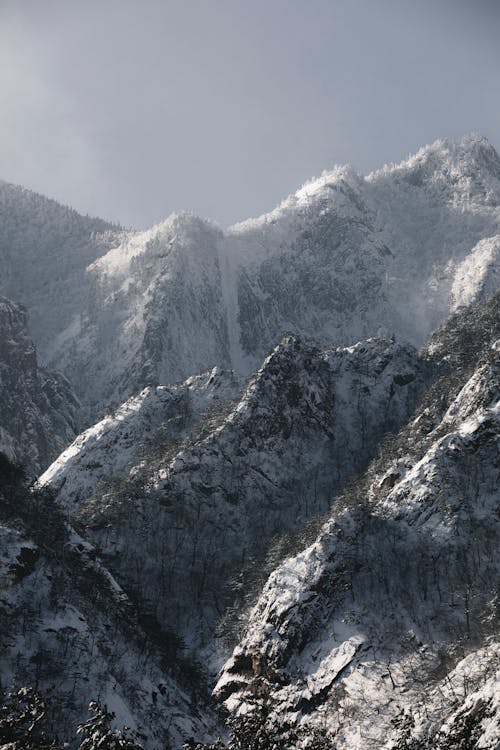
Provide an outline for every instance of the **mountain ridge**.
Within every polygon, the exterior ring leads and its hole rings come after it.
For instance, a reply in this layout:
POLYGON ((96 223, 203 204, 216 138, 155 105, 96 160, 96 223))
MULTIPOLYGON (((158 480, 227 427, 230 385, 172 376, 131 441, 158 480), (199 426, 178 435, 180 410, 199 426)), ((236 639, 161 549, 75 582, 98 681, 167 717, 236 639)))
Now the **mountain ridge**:
MULTIPOLYGON (((32 325, 42 360, 62 370, 74 385, 91 421, 111 403, 117 404, 146 386, 178 381, 214 366, 234 368, 246 377, 287 332, 316 337, 323 346, 345 345, 380 333, 392 333, 419 345, 456 305, 477 300, 496 287, 500 225, 500 162, 494 148, 482 137, 470 136, 456 142, 437 141, 398 165, 387 166, 364 177, 348 167, 339 167, 306 184, 270 213, 225 229, 186 212, 177 213, 149 230, 128 232, 110 225, 96 226, 97 232, 90 231, 93 220, 84 220, 63 242, 64 251, 56 266, 47 261, 45 273, 55 276, 38 284, 36 274, 21 295, 12 283, 2 282, 3 294, 20 299, 32 310, 32 325), (66 260, 73 241, 78 248, 78 263, 66 260)), ((13 275, 22 280, 23 268, 16 270, 8 240, 0 230, 0 253, 13 275)), ((59 220, 43 229, 48 242, 59 220)), ((29 251, 35 260, 38 249, 29 251)))
POLYGON ((26 308, 0 296, 0 451, 12 461, 24 466, 30 476, 34 477, 51 463, 64 446, 75 437, 80 427, 79 416, 80 405, 67 380, 61 375, 47 370, 38 366, 36 349, 27 332, 26 308))
MULTIPOLYGON (((0 188, 0 255, 5 270, 0 290, 27 302, 34 326, 27 332, 25 307, 0 297, 0 638, 1 686, 31 687, 52 701, 44 718, 49 736, 68 741, 90 698, 106 704, 148 749, 233 750, 495 750, 500 727, 498 630, 500 373, 500 158, 484 138, 471 135, 459 141, 438 140, 405 161, 362 176, 350 167, 339 167, 306 184, 270 213, 226 229, 182 211, 146 231, 132 232, 78 214, 21 189, 0 188), (31 473, 46 469, 32 488, 23 477, 18 462, 27 462, 31 473), (39 357, 64 375, 37 365, 39 357)), ((0 745, 7 706, 0 711, 0 745)))

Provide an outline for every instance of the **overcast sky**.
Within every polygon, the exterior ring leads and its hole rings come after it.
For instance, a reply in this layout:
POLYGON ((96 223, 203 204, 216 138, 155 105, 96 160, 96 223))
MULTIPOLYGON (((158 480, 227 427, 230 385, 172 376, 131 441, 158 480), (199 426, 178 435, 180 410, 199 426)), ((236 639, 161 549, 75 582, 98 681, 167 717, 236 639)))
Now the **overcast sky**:
POLYGON ((270 209, 309 178, 338 163, 350 163, 363 172, 400 159, 438 137, 459 137, 469 131, 481 132, 500 148, 500 0, 0 0, 0 178, 30 187, 85 212, 143 228, 165 218, 172 210, 187 209, 226 225, 270 209))

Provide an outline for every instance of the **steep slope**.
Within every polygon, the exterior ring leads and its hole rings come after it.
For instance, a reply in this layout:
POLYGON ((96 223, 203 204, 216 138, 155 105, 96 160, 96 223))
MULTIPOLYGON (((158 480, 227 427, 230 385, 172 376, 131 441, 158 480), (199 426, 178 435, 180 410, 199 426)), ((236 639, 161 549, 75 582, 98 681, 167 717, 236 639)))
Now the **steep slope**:
POLYGON ((222 672, 215 692, 231 712, 254 713, 282 748, 294 747, 322 733, 325 747, 346 748, 497 748, 500 725, 498 615, 500 433, 500 298, 498 294, 480 309, 461 311, 432 338, 423 355, 442 374, 425 397, 419 413, 386 448, 363 481, 335 501, 332 515, 311 547, 288 559, 271 575, 249 619, 246 633, 222 672))
POLYGON ((364 178, 348 167, 338 168, 307 184, 270 213, 224 231, 190 214, 177 214, 147 232, 121 232, 83 218, 50 203, 47 212, 38 198, 10 188, 4 213, 15 217, 3 245, 8 278, 14 274, 17 280, 3 289, 21 294, 31 313, 33 329, 44 360, 63 370, 94 417, 112 402, 116 405, 145 386, 173 382, 217 365, 248 375, 287 332, 314 337, 324 346, 344 345, 384 333, 418 344, 456 307, 475 302, 496 288, 498 281, 498 247, 500 231, 500 158, 484 138, 469 136, 458 142, 438 141, 399 165, 389 166, 364 178), (17 257, 31 260, 25 283, 17 257), (17 229, 20 221, 26 215, 26 230, 17 229))
MULTIPOLYGON (((136 445, 139 440, 138 425, 145 431, 148 397, 158 401, 158 392, 147 392, 124 406, 114 415, 80 437, 39 480, 56 491, 58 503, 70 514, 83 535, 97 545, 126 590, 136 591, 154 615, 177 631, 190 646, 197 647, 213 641, 215 623, 234 596, 228 585, 236 570, 249 566, 256 554, 264 554, 274 535, 295 527, 328 509, 332 490, 341 486, 368 461, 380 436, 404 423, 424 383, 415 350, 381 338, 345 349, 324 350, 290 337, 278 346, 233 405, 203 413, 200 422, 177 439, 169 427, 170 411, 163 411, 166 442, 142 457, 132 452, 122 461, 124 430, 136 445), (118 467, 118 478, 108 481, 118 467)), ((189 398, 200 398, 207 387, 207 376, 166 391, 166 403, 176 402, 175 418, 190 426, 189 398)))
POLYGON ((238 382, 233 373, 215 369, 176 385, 148 387, 98 423, 81 434, 52 464, 39 479, 39 486, 50 486, 58 495, 60 502, 71 508, 95 494, 102 493, 111 484, 132 475, 142 467, 170 454, 175 455, 181 445, 202 422, 209 431, 211 422, 221 418, 221 413, 229 411, 240 390, 238 382))
POLYGON ((51 462, 68 442, 73 439, 78 430, 78 404, 69 384, 64 377, 38 367, 35 347, 27 334, 26 311, 20 306, 0 296, 0 450, 12 460, 23 464, 31 475, 35 476, 51 462))
POLYGON ((227 320, 221 297, 221 281, 218 257, 218 244, 221 233, 216 227, 188 214, 178 214, 154 228, 138 235, 127 235, 121 244, 88 267, 87 275, 92 285, 91 303, 83 310, 82 325, 76 334, 72 329, 56 343, 53 358, 68 376, 87 402, 100 405, 111 402, 117 404, 146 385, 175 382, 209 367, 230 365, 227 337, 227 320))
POLYGON ((486 298, 499 289, 500 285, 500 264, 499 260, 500 248, 500 238, 497 236, 480 241, 473 250, 457 267, 451 292, 454 308, 470 304, 476 300, 486 298))
POLYGON ((47 493, 31 493, 23 484, 13 467, 0 456, 0 579, 3 587, 0 602, 0 647, 1 693, 13 685, 34 687, 47 702, 46 722, 49 736, 58 737, 61 743, 74 737, 77 724, 86 718, 89 700, 97 700, 114 712, 118 726, 128 725, 151 750, 180 746, 185 736, 215 730, 215 722, 202 692, 200 676, 182 655, 173 634, 145 616, 124 593, 100 561, 95 550, 69 527, 47 493))
MULTIPOLYGON (((229 365, 247 374, 288 331, 315 338, 325 345, 345 345, 386 331, 418 344, 458 305, 476 301, 496 287, 498 237, 500 230, 500 161, 494 149, 483 139, 471 137, 459 143, 437 142, 403 164, 363 177, 348 168, 339 168, 306 185, 270 214, 223 232, 188 215, 173 218, 154 231, 154 241, 147 236, 124 264, 124 249, 113 251, 95 265, 97 289, 106 290, 106 328, 96 319, 97 331, 108 330, 109 316, 118 316, 119 326, 110 328, 119 343, 112 360, 126 364, 125 384, 143 385, 145 376, 155 382, 168 382, 215 364, 229 365), (123 306, 123 285, 132 299, 123 306), (122 352, 135 351, 131 362, 122 352), (135 342, 145 340, 139 350, 135 342)), ((127 395, 126 385, 105 365, 106 381, 119 384, 112 396, 127 395)), ((92 336, 88 351, 101 351, 102 347, 92 336)))
POLYGON ((42 362, 46 361, 56 338, 64 330, 77 331, 81 315, 86 308, 89 291, 85 270, 88 264, 105 253, 118 242, 123 233, 119 228, 100 219, 81 216, 76 211, 38 194, 0 180, 0 259, 2 266, 0 293, 25 305, 29 313, 30 334, 34 337, 42 362))
MULTIPOLYGON (((463 261, 475 252, 479 241, 498 235, 500 215, 500 160, 494 149, 482 138, 468 137, 459 142, 438 141, 399 165, 387 167, 364 178, 349 168, 338 168, 309 183, 270 214, 235 227, 228 233, 243 255, 249 246, 257 257, 245 259, 239 283, 240 317, 243 349, 251 355, 261 351, 282 328, 317 336, 320 341, 342 344, 376 334, 378 327, 419 345, 449 313, 455 276, 464 279, 463 261)), ((481 290, 468 283, 462 289, 455 284, 454 305, 477 300, 481 290)), ((498 258, 485 258, 484 277, 498 269, 498 258)))

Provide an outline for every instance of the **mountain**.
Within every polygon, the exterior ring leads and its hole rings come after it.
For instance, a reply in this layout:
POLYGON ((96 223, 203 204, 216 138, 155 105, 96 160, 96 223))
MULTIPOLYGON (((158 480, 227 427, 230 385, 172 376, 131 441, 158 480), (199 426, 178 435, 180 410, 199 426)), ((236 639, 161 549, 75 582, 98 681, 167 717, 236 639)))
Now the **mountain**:
POLYGON ((328 350, 294 337, 285 338, 242 389, 233 373, 216 369, 176 385, 146 389, 77 438, 41 478, 34 494, 2 482, 3 577, 6 594, 1 602, 2 672, 7 683, 33 685, 51 700, 52 733, 68 738, 90 697, 100 699, 116 712, 118 724, 129 724, 147 748, 161 748, 167 737, 175 749, 191 735, 202 741, 222 731, 206 695, 234 640, 239 641, 218 679, 215 694, 226 706, 235 738, 254 737, 257 748, 403 747, 461 749, 472 732, 484 748, 494 748, 498 707, 496 702, 498 539, 498 433, 500 293, 483 304, 460 309, 417 353, 412 347, 381 338, 328 350), (306 526, 306 519, 324 513, 323 520, 306 526))
POLYGON ((70 208, 24 188, 0 180, 0 259, 2 266, 0 293, 25 305, 28 310, 30 333, 34 339, 42 361, 46 363, 50 349, 58 335, 67 328, 76 312, 87 304, 88 290, 86 267, 118 243, 123 233, 119 228, 102 220, 82 216, 70 208))
POLYGON ((21 306, 13 303, 4 297, 0 297, 0 451, 13 461, 24 465, 29 474, 33 477, 40 473, 76 435, 79 425, 78 420, 79 404, 67 380, 61 375, 38 367, 35 347, 27 332, 26 310, 21 306))
MULTIPOLYGON (((217 724, 195 669, 183 656, 173 634, 153 623, 124 592, 99 560, 96 550, 68 525, 49 493, 29 490, 15 467, 0 454, 0 578, 2 585, 0 604, 0 690, 5 707, 7 688, 28 685, 44 698, 45 707, 41 716, 46 733, 63 741, 74 739, 77 724, 85 719, 90 700, 98 700, 115 714, 117 724, 129 726, 138 739, 153 750, 164 750, 167 742, 178 748, 186 737, 198 732, 203 736, 215 731, 217 724)), ((4 743, 9 714, 19 722, 23 713, 0 709, 0 740, 2 747, 17 748, 29 745, 4 743)), ((26 725, 26 735, 31 735, 36 713, 28 714, 26 725)), ((31 748, 47 747, 37 738, 31 748)))
MULTIPOLYGON (((420 352, 382 337, 345 348, 323 349, 308 341, 288 336, 242 388, 232 373, 216 369, 177 385, 147 388, 76 439, 39 480, 39 491, 49 492, 81 544, 150 625, 145 634, 138 625, 139 640, 152 632, 168 633, 167 642, 180 641, 185 657, 205 666, 175 667, 190 676, 184 691, 216 684, 215 695, 225 706, 237 737, 260 737, 255 747, 383 748, 464 748, 464 736, 482 739, 476 747, 495 748, 498 713, 496 680, 498 607, 498 433, 500 301, 499 292, 483 304, 461 308, 432 335, 420 352), (215 673, 236 639, 237 644, 216 680, 215 673)), ((186 737, 220 732, 209 707, 199 698, 175 708, 186 737)), ((143 704, 129 700, 119 717, 148 734, 143 704)), ((127 695, 135 678, 125 670, 114 690, 127 695)), ((57 657, 54 674, 68 669, 65 657, 57 657)), ((53 701, 66 705, 58 688, 53 701)), ((159 738, 166 725, 155 719, 159 738)), ((83 693, 88 696, 97 683, 92 680, 83 693)), ((178 680, 173 664, 169 679, 178 680)), ((144 745, 156 748, 154 736, 144 745)), ((173 745, 180 748, 179 730, 173 745)))
POLYGON ((91 699, 107 706, 147 750, 243 750, 496 749, 499 731, 498 664, 500 297, 498 286, 500 235, 500 158, 484 138, 469 136, 458 142, 436 141, 405 161, 362 177, 349 167, 338 167, 306 185, 269 214, 225 230, 190 214, 176 214, 147 231, 131 231, 84 216, 21 188, 0 182, 0 256, 3 266, 0 305, 0 746, 13 741, 6 728, 30 715, 39 746, 50 746, 50 737, 77 747, 74 731, 91 699), (21 706, 31 696, 47 705, 40 715, 21 706), (31 487, 19 464, 41 475, 31 487))
POLYGON ((78 438, 39 479, 40 486, 52 488, 57 501, 84 536, 98 548, 125 589, 135 590, 160 621, 166 623, 193 649, 212 643, 215 624, 234 596, 227 586, 234 573, 265 551, 273 537, 327 511, 332 494, 373 457, 378 438, 404 423, 425 383, 415 349, 382 338, 344 349, 324 350, 290 336, 276 348, 237 398, 226 373, 214 372, 168 389, 148 389, 78 438), (156 419, 151 424, 151 405, 156 419), (213 395, 222 396, 217 405, 213 395))
POLYGON ((288 332, 317 339, 322 346, 339 346, 382 334, 393 334, 418 346, 459 304, 476 302, 497 287, 500 223, 500 159, 490 143, 478 136, 469 136, 458 142, 438 141, 401 164, 386 167, 365 177, 346 167, 339 167, 306 185, 269 214, 225 230, 189 214, 176 214, 146 232, 128 232, 77 215, 50 202, 47 212, 41 198, 10 187, 3 190, 10 230, 0 243, 10 282, 2 281, 2 290, 29 306, 34 334, 44 362, 65 372, 92 417, 102 413, 110 403, 118 404, 144 387, 182 380, 217 365, 248 376, 288 332), (25 265, 8 249, 19 246, 33 263, 25 280, 25 265))
POLYGON ((249 616, 245 635, 221 673, 216 692, 232 713, 257 715, 282 747, 292 747, 290 736, 306 738, 320 732, 327 748, 496 748, 500 723, 498 618, 499 514, 500 297, 498 293, 484 308, 460 314, 434 336, 423 353, 434 366, 441 364, 442 374, 427 393, 416 414, 382 454, 356 488, 334 501, 331 516, 312 545, 286 560, 272 573, 249 616))

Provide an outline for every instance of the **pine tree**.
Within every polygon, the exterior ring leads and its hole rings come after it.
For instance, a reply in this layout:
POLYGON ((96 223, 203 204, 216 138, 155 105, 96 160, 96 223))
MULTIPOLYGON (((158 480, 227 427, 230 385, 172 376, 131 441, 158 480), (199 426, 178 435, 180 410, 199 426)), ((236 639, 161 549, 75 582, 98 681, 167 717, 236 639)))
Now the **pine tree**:
POLYGON ((91 717, 84 723, 78 726, 77 730, 77 734, 82 736, 78 750, 143 750, 142 746, 133 740, 129 734, 127 726, 121 730, 116 730, 111 728, 111 722, 114 717, 113 713, 108 711, 106 706, 102 706, 98 703, 93 701, 89 705, 89 709, 92 713, 91 717))
POLYGON ((4 696, 0 708, 0 746, 6 746, 11 750, 58 750, 55 740, 49 739, 44 729, 44 721, 46 714, 45 704, 38 693, 32 688, 23 687, 4 696))

